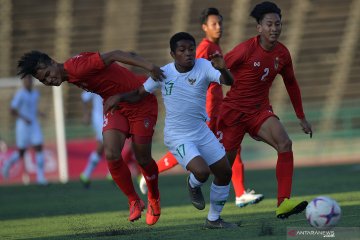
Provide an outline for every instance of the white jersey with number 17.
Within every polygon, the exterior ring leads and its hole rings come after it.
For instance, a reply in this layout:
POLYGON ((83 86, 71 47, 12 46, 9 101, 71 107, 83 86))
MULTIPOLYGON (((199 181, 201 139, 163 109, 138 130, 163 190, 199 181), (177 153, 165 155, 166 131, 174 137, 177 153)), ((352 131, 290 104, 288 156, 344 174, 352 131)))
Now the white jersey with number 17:
POLYGON ((165 144, 170 141, 173 142, 181 141, 185 138, 189 141, 199 139, 200 135, 209 130, 206 124, 208 118, 205 107, 207 88, 212 81, 220 84, 220 77, 221 73, 212 66, 211 62, 205 59, 195 59, 195 64, 191 71, 183 73, 178 72, 175 67, 174 63, 170 63, 162 67, 166 78, 165 80, 156 82, 151 77, 143 84, 146 91, 151 93, 161 87, 162 96, 164 101, 166 112, 164 134, 164 138, 165 144))

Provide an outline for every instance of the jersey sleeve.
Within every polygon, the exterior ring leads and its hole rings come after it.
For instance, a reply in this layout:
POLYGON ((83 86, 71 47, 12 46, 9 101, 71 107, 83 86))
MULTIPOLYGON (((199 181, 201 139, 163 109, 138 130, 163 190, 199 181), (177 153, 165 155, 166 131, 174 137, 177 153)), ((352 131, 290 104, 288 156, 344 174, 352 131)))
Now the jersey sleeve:
POLYGON ((85 91, 83 91, 81 95, 81 98, 83 102, 90 102, 92 98, 92 95, 93 93, 85 91))
POLYGON ((209 59, 209 45, 202 44, 198 46, 196 50, 196 58, 200 58, 209 59))
POLYGON ((93 52, 95 53, 80 53, 80 54, 73 57, 66 61, 64 64, 66 70, 69 74, 78 78, 83 77, 90 73, 91 74, 95 73, 100 70, 104 69, 106 67, 99 53, 97 52, 93 52))
POLYGON ((221 74, 220 71, 219 71, 213 67, 210 61, 206 60, 204 60, 203 63, 204 67, 206 70, 206 75, 209 82, 214 82, 220 84, 220 78, 221 74))
POLYGON ((284 67, 280 73, 283 79, 286 88, 297 117, 299 119, 303 119, 305 116, 303 109, 303 108, 300 89, 297 81, 295 77, 293 66, 290 54, 288 52, 287 63, 284 67))
POLYGON ((13 109, 18 110, 20 106, 21 102, 21 94, 22 96, 21 92, 22 93, 19 89, 19 91, 17 91, 12 99, 10 106, 12 110, 13 109))
POLYGON ((237 46, 232 50, 225 55, 224 59, 226 63, 227 68, 231 71, 236 68, 244 62, 246 57, 246 48, 244 47, 245 46, 241 44, 237 46))
MULTIPOLYGON (((155 90, 161 86, 161 82, 157 81, 154 81, 150 76, 144 83, 143 85, 146 92, 153 93, 155 90)), ((165 78, 164 82, 166 80, 165 78)))

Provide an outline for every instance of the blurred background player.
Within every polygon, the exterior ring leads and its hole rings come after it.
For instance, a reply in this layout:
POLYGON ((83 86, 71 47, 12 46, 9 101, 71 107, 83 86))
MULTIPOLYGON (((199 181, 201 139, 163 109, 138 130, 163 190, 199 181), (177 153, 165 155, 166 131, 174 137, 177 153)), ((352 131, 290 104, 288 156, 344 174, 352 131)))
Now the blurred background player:
MULTIPOLYGON (((145 208, 145 204, 136 192, 134 187, 129 169, 123 160, 121 154, 126 138, 131 137, 136 158, 142 173, 146 178, 148 189, 148 207, 146 215, 146 223, 151 226, 158 221, 161 213, 160 202, 160 195, 158 187, 158 169, 156 163, 153 159, 151 150, 154 128, 157 120, 158 108, 156 96, 150 95, 137 104, 120 103, 114 111, 104 114, 103 131, 103 139, 106 158, 109 170, 115 183, 128 199, 129 209, 129 215, 128 220, 132 222, 140 218, 142 212, 145 208)), ((116 50, 104 53, 94 52, 83 52, 66 60, 63 64, 57 62, 45 53, 33 50, 24 54, 18 62, 19 75, 31 74, 46 86, 60 86, 63 82, 68 82, 88 91, 98 94, 105 100, 113 95, 130 91, 138 88, 142 84, 132 72, 116 63, 118 62, 140 67, 147 71, 155 80, 162 80, 165 76, 160 68, 143 58, 133 53, 116 50)))
MULTIPOLYGON (((103 139, 102 135, 103 119, 103 102, 102 98, 98 95, 94 93, 83 91, 81 95, 81 98, 84 104, 84 121, 87 125, 91 122, 93 129, 95 133, 97 144, 96 150, 91 153, 88 159, 86 166, 84 170, 80 176, 80 180, 87 189, 90 185, 91 181, 90 182, 91 175, 101 159, 103 155, 104 151, 103 139)), ((136 161, 135 156, 132 150, 131 143, 130 139, 126 139, 122 152, 122 157, 125 163, 126 162, 133 177, 140 176, 140 170, 136 161)), ((109 171, 105 178, 112 181, 112 177, 109 171)))
MULTIPOLYGON (((16 92, 11 102, 11 114, 17 118, 15 130, 17 151, 13 152, 9 159, 4 162, 2 170, 2 174, 5 179, 9 179, 9 172, 12 166, 21 159, 24 159, 25 152, 30 146, 35 150, 36 168, 36 180, 39 185, 47 185, 47 181, 44 172, 44 164, 45 166, 43 148, 43 136, 38 118, 38 115, 44 115, 38 111, 38 105, 40 96, 39 91, 33 88, 33 80, 31 75, 25 75, 22 79, 23 87, 16 92)), ((29 182, 28 170, 24 161, 24 170, 25 174, 23 177, 24 184, 29 182)))
MULTIPOLYGON (((96 149, 91 153, 88 159, 87 164, 80 176, 80 180, 86 188, 90 186, 91 181, 90 180, 91 175, 101 159, 104 151, 103 141, 102 136, 103 114, 102 98, 98 95, 94 93, 83 91, 81 97, 84 107, 84 123, 88 124, 91 122, 93 130, 95 134, 97 145, 96 149)), ((107 178, 111 180, 111 175, 108 171, 107 178)))
POLYGON ((272 110, 269 100, 269 90, 277 74, 281 75, 292 104, 298 118, 303 131, 311 137, 312 133, 311 125, 307 121, 303 110, 300 90, 294 72, 291 57, 289 51, 282 43, 278 42, 282 27, 281 18, 281 11, 273 2, 264 2, 255 6, 251 13, 257 22, 258 35, 238 45, 225 56, 227 66, 234 76, 235 81, 224 99, 222 104, 217 128, 223 135, 222 141, 226 150, 229 161, 233 163, 244 136, 248 132, 254 139, 263 141, 273 147, 278 153, 276 172, 278 187, 276 217, 284 218, 302 211, 306 208, 308 202, 290 199, 293 173, 293 160, 292 143, 284 127, 272 110))
MULTIPOLYGON (((223 28, 223 18, 217 8, 207 8, 202 11, 200 19, 202 29, 206 35, 199 44, 196 50, 196 58, 203 58, 210 60, 211 56, 216 53, 222 54, 222 51, 220 47, 220 40, 222 36, 223 28)), ((244 180, 244 166, 241 160, 240 153, 240 149, 237 153, 235 161, 232 168, 232 181, 234 188, 236 197, 235 202, 236 206, 240 207, 244 207, 250 204, 254 204, 259 202, 265 197, 261 194, 255 194, 254 190, 245 191, 244 180)), ((223 99, 223 90, 221 85, 217 83, 210 83, 207 93, 206 100, 206 110, 210 119, 207 123, 212 132, 219 138, 216 128, 217 117, 218 117, 220 110, 220 106, 223 99)), ((172 168, 178 164, 176 158, 168 151, 161 159, 157 161, 158 168, 160 173, 172 168)), ((140 181, 140 190, 145 195, 147 191, 145 179, 142 177, 140 181)))

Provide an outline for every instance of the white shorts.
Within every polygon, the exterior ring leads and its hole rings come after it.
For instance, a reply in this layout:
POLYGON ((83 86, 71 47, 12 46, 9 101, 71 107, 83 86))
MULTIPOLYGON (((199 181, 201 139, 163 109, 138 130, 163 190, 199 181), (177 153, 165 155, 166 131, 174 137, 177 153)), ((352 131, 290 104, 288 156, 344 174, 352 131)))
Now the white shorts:
POLYGON ((95 133, 97 141, 98 141, 102 142, 103 140, 102 130, 103 128, 103 115, 99 115, 101 116, 92 117, 92 123, 93 129, 95 133))
POLYGON ((182 141, 176 141, 177 144, 168 144, 169 151, 175 156, 179 164, 186 170, 186 167, 191 160, 197 156, 201 156, 209 166, 213 164, 222 159, 225 155, 225 150, 223 146, 211 131, 208 129, 207 133, 203 135, 201 139, 190 141, 184 139, 183 143, 178 143, 182 141))
POLYGON ((16 122, 16 144, 19 149, 25 149, 29 147, 29 146, 33 146, 42 145, 43 143, 43 135, 41 129, 40 124, 36 121, 31 124, 29 124, 25 123, 25 121, 18 119, 16 122))

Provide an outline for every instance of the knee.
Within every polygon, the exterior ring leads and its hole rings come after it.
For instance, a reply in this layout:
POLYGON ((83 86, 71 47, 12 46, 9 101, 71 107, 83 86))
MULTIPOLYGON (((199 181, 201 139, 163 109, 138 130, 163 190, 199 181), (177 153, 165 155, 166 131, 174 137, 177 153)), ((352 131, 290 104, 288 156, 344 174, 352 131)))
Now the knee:
POLYGON ((38 145, 34 147, 34 148, 36 152, 41 152, 43 149, 42 145, 38 145))
POLYGON ((206 182, 209 177, 210 173, 210 170, 208 169, 200 169, 193 172, 193 173, 198 181, 202 182, 202 183, 206 182))
POLYGON ((106 159, 110 161, 114 161, 119 159, 121 155, 121 152, 117 151, 113 149, 105 149, 105 155, 106 159))
POLYGON ((150 163, 150 161, 152 161, 153 160, 151 154, 136 154, 136 160, 141 167, 144 167, 150 163))
POLYGON ((232 172, 230 168, 226 168, 221 171, 221 173, 215 175, 214 183, 217 185, 222 185, 222 186, 230 184, 232 176, 232 172))
POLYGON ((226 168, 221 175, 221 176, 218 177, 221 178, 223 182, 230 183, 232 176, 232 172, 231 168, 226 168))
POLYGON ((19 155, 22 159, 24 157, 26 149, 21 149, 17 152, 19 152, 19 155))
POLYGON ((292 142, 290 138, 288 138, 286 139, 279 144, 278 145, 278 151, 281 152, 285 152, 292 151, 292 142))

